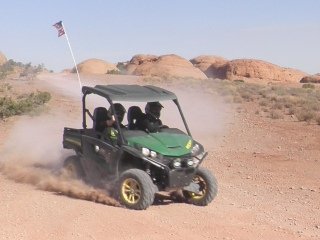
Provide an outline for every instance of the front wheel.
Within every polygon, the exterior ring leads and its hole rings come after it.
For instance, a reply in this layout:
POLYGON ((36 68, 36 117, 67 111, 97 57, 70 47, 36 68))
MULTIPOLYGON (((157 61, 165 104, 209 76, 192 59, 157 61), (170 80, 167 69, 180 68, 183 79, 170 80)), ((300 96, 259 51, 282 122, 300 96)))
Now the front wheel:
POLYGON ((118 201, 125 206, 130 209, 143 210, 149 207, 153 203, 155 196, 156 188, 151 179, 149 175, 145 172, 141 170, 137 169, 129 169, 121 174, 118 185, 117 189, 118 195, 118 201))
POLYGON ((199 192, 197 192, 197 193, 184 190, 183 193, 184 196, 189 203, 199 206, 205 206, 207 205, 216 197, 217 193, 217 181, 213 175, 210 171, 204 168, 198 168, 193 178, 193 183, 197 184, 199 188, 199 192))

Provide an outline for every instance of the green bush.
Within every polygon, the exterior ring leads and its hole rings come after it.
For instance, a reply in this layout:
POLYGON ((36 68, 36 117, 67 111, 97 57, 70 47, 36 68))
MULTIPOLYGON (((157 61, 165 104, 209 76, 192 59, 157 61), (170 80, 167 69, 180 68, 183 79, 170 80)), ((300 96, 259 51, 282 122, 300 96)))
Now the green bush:
POLYGON ((11 59, 4 63, 5 64, 0 65, 0 80, 4 79, 10 74, 14 72, 15 68, 18 68, 21 73, 21 76, 34 75, 44 70, 45 69, 43 64, 39 64, 38 66, 32 66, 31 63, 24 64, 20 62, 16 62, 11 59))
POLYGON ((106 74, 120 74, 120 71, 119 70, 111 69, 113 70, 108 70, 106 74))
POLYGON ((4 118, 9 117, 15 115, 20 115, 29 112, 42 105, 49 101, 51 97, 50 93, 46 92, 42 92, 38 91, 37 93, 33 93, 26 95, 21 95, 16 98, 18 99, 13 99, 10 97, 1 97, 0 100, 0 118, 4 118))

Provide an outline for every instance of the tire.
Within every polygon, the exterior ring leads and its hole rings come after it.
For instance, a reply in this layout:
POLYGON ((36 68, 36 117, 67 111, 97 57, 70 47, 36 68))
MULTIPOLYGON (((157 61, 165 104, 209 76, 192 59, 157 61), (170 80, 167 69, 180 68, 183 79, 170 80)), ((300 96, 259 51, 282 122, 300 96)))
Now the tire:
POLYGON ((75 179, 83 179, 84 177, 84 172, 80 162, 80 158, 78 156, 74 155, 72 156, 70 156, 65 159, 63 167, 64 171, 67 175, 67 176, 72 178, 75 179))
POLYGON ((216 196, 218 191, 217 182, 217 181, 213 175, 210 171, 204 168, 198 168, 192 181, 200 186, 200 193, 198 194, 191 192, 187 191, 183 191, 183 194, 186 199, 187 202, 198 206, 207 206, 216 196))
POLYGON ((139 210, 143 210, 149 207, 153 203, 155 196, 156 188, 151 179, 149 175, 145 172, 139 169, 129 169, 121 174, 116 191, 117 191, 117 197, 120 203, 126 207, 130 209, 139 210))

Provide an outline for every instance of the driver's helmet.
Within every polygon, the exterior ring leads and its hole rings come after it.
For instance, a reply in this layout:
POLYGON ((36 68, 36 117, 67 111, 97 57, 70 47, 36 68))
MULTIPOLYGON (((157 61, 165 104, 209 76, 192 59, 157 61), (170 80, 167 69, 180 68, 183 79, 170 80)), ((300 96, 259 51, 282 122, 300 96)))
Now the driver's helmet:
POLYGON ((126 112, 126 110, 123 105, 119 103, 115 103, 114 105, 115 113, 114 113, 112 108, 111 107, 110 105, 109 111, 111 115, 117 115, 118 121, 121 123, 123 120, 124 116, 126 112))
POLYGON ((163 107, 159 102, 148 102, 145 107, 145 113, 148 114, 149 114, 157 119, 160 118, 160 114, 161 110, 163 107))

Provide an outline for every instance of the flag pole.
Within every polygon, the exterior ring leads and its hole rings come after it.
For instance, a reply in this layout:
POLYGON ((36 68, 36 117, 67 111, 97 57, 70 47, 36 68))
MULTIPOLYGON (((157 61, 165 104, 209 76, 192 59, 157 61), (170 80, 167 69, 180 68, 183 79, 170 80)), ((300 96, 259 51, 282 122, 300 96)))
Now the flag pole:
POLYGON ((74 64, 76 71, 77 75, 80 88, 80 91, 82 91, 82 85, 79 73, 76 62, 74 56, 69 40, 66 30, 66 28, 65 28, 63 23, 61 20, 61 24, 63 28, 64 32, 64 34, 66 38, 70 51, 71 55, 73 59, 74 64))

